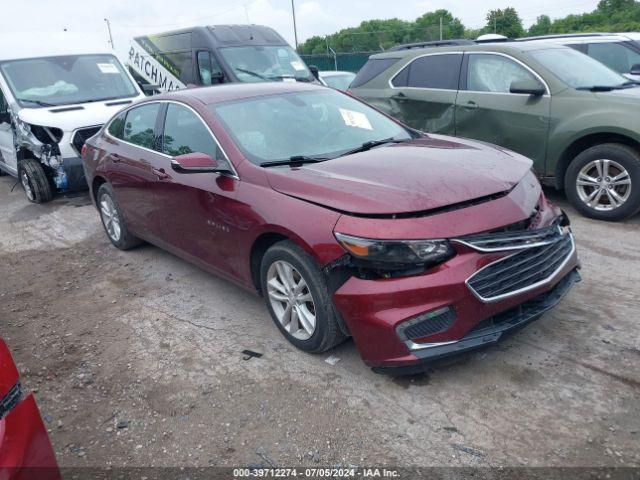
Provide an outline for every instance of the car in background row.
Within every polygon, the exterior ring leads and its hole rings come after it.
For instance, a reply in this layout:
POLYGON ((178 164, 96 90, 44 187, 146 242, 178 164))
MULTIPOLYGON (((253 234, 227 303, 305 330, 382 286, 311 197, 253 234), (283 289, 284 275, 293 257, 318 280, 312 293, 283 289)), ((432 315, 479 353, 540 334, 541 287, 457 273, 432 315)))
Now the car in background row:
POLYGON ((0 36, 0 174, 8 174, 18 177, 30 202, 43 203, 51 200, 56 192, 87 190, 80 155, 85 140, 95 134, 105 122, 124 106, 145 97, 112 51, 87 37, 65 33, 58 35, 49 35, 46 42, 33 44, 32 34, 24 38, 14 34, 0 36))
POLYGON ((259 25, 216 25, 196 27, 137 37, 132 40, 127 63, 135 78, 144 89, 164 92, 183 89, 189 86, 206 86, 238 82, 250 83, 270 81, 286 81, 317 82, 316 77, 292 47, 272 28, 259 25))
POLYGON ((325 85, 338 90, 343 91, 347 91, 349 86, 356 75, 354 73, 346 71, 319 71, 319 77, 320 81, 325 85))
POLYGON ((595 59, 621 74, 635 81, 640 81, 640 33, 634 32, 612 34, 599 33, 552 35, 520 38, 515 41, 552 43, 570 47, 595 59))
POLYGON ((352 82, 349 92, 416 129, 486 141, 514 151, 533 159, 535 169, 543 182, 564 190, 572 204, 584 215, 603 220, 617 220, 629 217, 640 209, 640 91, 638 85, 597 61, 571 48, 535 42, 501 42, 497 43, 469 44, 421 49, 401 49, 372 56, 352 82))
POLYGON ((25 392, 20 383, 18 371, 5 342, 0 337, 0 478, 4 480, 57 480, 61 478, 53 450, 33 395, 25 392))
POLYGON ((506 332, 534 320, 558 303, 579 278, 576 249, 565 214, 547 201, 531 168, 531 161, 518 154, 487 144, 416 132, 342 92, 311 84, 271 82, 184 90, 155 97, 125 109, 87 143, 83 155, 92 195, 109 239, 118 249, 131 249, 144 239, 263 296, 276 326, 293 345, 308 352, 323 352, 352 335, 365 362, 379 371, 410 372, 433 359, 494 343, 506 332))

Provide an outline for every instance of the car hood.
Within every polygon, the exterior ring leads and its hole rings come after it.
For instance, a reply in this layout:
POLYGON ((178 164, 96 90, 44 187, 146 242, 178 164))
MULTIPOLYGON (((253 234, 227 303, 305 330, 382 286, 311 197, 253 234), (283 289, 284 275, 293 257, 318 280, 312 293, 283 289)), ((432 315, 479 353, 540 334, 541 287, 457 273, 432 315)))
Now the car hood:
POLYGON ((346 213, 365 215, 411 213, 423 212, 483 198, 511 190, 530 170, 532 162, 521 155, 496 147, 474 141, 431 135, 408 143, 394 144, 316 164, 293 168, 287 166, 267 169, 267 175, 272 188, 281 193, 346 213))
POLYGON ((84 127, 95 126, 102 125, 120 110, 130 104, 125 102, 132 102, 145 97, 141 96, 132 98, 97 102, 40 108, 23 108, 17 113, 20 120, 29 124, 34 125, 56 128, 69 132, 84 127))

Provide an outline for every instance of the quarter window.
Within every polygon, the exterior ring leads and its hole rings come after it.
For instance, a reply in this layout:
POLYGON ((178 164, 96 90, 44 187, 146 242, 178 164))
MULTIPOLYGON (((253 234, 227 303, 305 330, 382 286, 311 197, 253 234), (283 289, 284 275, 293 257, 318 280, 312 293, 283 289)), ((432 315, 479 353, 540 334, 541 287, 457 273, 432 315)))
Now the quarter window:
POLYGON ((462 58, 462 54, 444 54, 442 55, 431 55, 418 58, 415 60, 395 77, 393 82, 394 86, 399 87, 405 86, 417 88, 429 88, 438 89, 457 90, 462 58))
POLYGON ((123 139, 125 122, 126 112, 120 114, 113 119, 110 124, 108 128, 108 133, 112 136, 118 139, 123 139))
POLYGON ((157 117, 160 107, 160 103, 155 103, 133 108, 127 112, 122 139, 135 145, 150 149, 154 149, 155 145, 155 139, 154 130, 157 117))
POLYGON ((535 77, 526 69, 511 59, 502 56, 487 54, 470 54, 468 62, 467 90, 474 91, 501 93, 509 93, 511 84, 516 81, 531 80, 536 81, 535 77))
POLYGON ((189 109, 185 107, 171 103, 168 107, 165 122, 162 146, 163 153, 173 156, 177 156, 196 152, 208 154, 213 158, 219 160, 225 159, 212 135, 199 117, 189 109))

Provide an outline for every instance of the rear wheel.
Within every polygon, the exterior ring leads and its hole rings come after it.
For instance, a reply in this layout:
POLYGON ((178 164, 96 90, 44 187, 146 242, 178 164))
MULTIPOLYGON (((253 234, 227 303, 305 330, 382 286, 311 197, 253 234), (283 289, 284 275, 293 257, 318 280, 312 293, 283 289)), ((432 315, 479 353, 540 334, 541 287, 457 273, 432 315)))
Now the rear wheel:
POLYGON ((568 198, 577 210, 587 217, 611 221, 624 219, 636 213, 640 208, 640 154, 634 149, 625 145, 617 144, 605 144, 592 147, 579 154, 570 164, 565 177, 565 189, 568 198))
POLYGON ((33 203, 45 203, 51 201, 54 193, 52 185, 44 170, 43 166, 35 159, 25 159, 20 161, 18 173, 19 178, 28 200, 33 203))
POLYGON ((267 307, 274 321, 287 340, 299 349, 314 353, 323 352, 341 343, 345 338, 339 327, 324 276, 311 256, 291 241, 283 241, 274 245, 266 252, 261 265, 261 284, 267 307))
POLYGON ((127 250, 135 247, 143 243, 140 239, 131 234, 128 229, 122 212, 116 200, 112 189, 109 184, 105 183, 100 186, 97 195, 97 203, 102 223, 106 233, 113 245, 122 250, 127 250))

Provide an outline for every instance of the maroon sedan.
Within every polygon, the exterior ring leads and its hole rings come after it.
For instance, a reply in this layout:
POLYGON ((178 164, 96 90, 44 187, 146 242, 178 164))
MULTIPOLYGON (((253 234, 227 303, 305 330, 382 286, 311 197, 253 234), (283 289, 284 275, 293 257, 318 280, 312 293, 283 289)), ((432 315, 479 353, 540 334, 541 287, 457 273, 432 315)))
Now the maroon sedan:
POLYGON ((263 295, 276 325, 293 345, 308 352, 322 352, 352 336, 365 362, 379 371, 410 372, 429 360, 495 342, 506 332, 528 323, 555 305, 579 278, 577 256, 567 217, 545 199, 528 159, 507 150, 472 141, 425 134, 410 129, 352 97, 327 88, 306 84, 271 83, 192 89, 148 99, 123 110, 87 143, 83 156, 86 175, 108 237, 120 249, 130 249, 145 240, 263 295))

